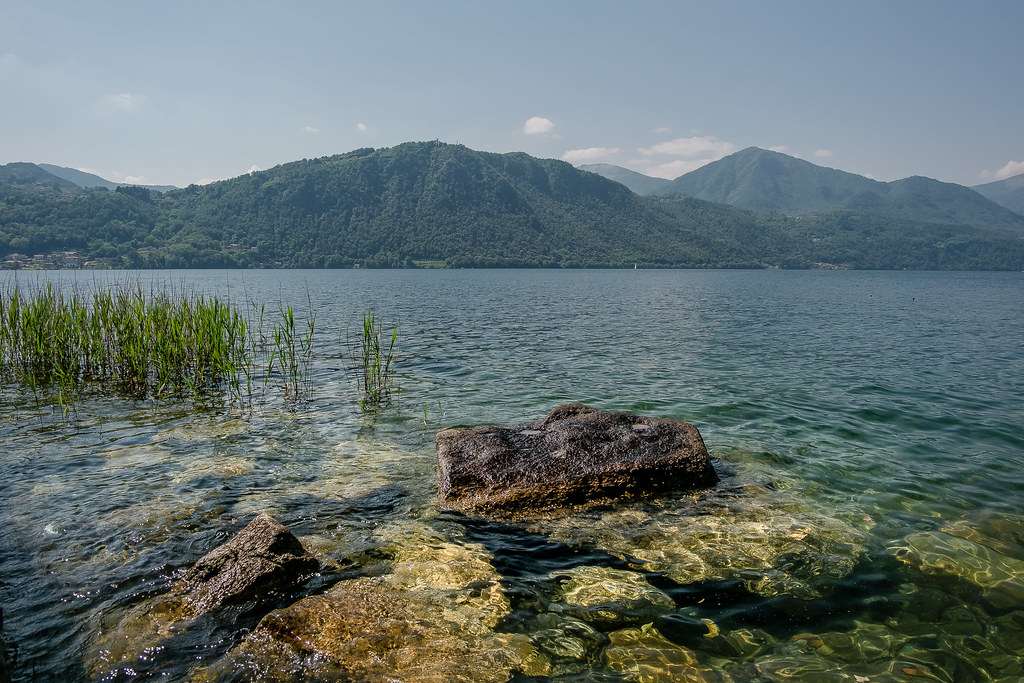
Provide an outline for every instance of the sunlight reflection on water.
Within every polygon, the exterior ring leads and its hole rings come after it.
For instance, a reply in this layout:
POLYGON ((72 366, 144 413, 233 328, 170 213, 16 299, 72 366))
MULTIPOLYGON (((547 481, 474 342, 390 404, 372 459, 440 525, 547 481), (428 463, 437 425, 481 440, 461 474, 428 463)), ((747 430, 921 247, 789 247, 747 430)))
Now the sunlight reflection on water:
MULTIPOLYGON (((66 422, 9 386, 2 389, 4 453, 0 457, 0 597, 7 639, 20 648, 16 681, 37 675, 74 680, 99 675, 90 657, 100 628, 116 628, 119 616, 165 594, 177 574, 264 509, 277 516, 325 560, 325 575, 311 589, 323 591, 336 581, 411 583, 436 593, 406 606, 415 609, 481 599, 428 573, 430 548, 500 578, 501 593, 483 593, 511 611, 481 638, 540 676, 681 674, 689 667, 708 680, 818 680, 844 672, 870 680, 898 680, 908 668, 941 680, 1018 680, 1024 648, 1024 620, 1017 563, 1024 561, 1024 523, 1017 503, 1024 492, 1024 443, 1020 435, 1024 282, 1019 274, 618 271, 184 272, 34 275, 87 285, 136 278, 256 301, 291 304, 302 319, 310 304, 318 313, 312 401, 294 410, 273 395, 252 412, 95 396, 84 401, 66 422), (437 510, 433 436, 443 425, 530 422, 568 399, 686 420, 699 426, 729 485, 704 498, 685 496, 514 527, 463 519, 437 510), (359 412, 348 337, 367 306, 400 325, 399 392, 392 407, 372 416, 359 412), (587 622, 572 596, 598 594, 604 584, 611 613, 587 622), (675 602, 629 603, 645 583, 675 602), (615 604, 643 615, 651 626, 615 614, 615 604), (400 544, 417 560, 398 572, 400 544)), ((231 609, 150 648, 134 669, 185 680, 191 660, 226 658, 261 615, 231 609)), ((224 680, 250 680, 239 664, 224 680)))

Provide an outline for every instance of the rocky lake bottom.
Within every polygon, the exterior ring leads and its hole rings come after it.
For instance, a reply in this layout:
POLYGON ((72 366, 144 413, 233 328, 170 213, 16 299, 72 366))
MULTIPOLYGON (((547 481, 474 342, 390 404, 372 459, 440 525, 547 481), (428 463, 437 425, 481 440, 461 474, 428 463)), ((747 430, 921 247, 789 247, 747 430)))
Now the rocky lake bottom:
POLYGON ((1018 274, 469 271, 445 273, 278 273, 197 276, 199 286, 310 302, 321 317, 326 348, 313 361, 313 398, 301 407, 270 398, 254 411, 94 395, 65 419, 7 386, 0 394, 4 451, 0 458, 0 603, 10 679, 240 681, 274 680, 531 681, 1020 681, 1024 674, 1024 440, 1019 429, 1024 385, 1024 282, 1018 274), (714 487, 601 507, 493 520, 445 511, 438 507, 434 434, 451 425, 527 423, 568 399, 697 424, 722 480, 714 487), (262 511, 284 524, 320 562, 320 571, 294 590, 194 614, 172 589, 198 559, 233 536, 262 511), (345 344, 346 327, 368 301, 403 326, 396 404, 372 416, 359 411, 345 344))

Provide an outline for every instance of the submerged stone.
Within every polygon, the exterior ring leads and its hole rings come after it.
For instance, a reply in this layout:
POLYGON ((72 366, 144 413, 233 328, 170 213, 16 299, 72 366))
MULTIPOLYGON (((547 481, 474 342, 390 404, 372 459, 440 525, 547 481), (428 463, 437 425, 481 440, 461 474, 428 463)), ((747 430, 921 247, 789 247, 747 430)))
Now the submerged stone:
POLYGON ((213 550, 198 561, 173 590, 122 610, 117 609, 101 616, 96 636, 90 644, 89 669, 94 678, 106 680, 134 670, 134 666, 151 658, 152 653, 161 651, 171 639, 187 631, 201 615, 222 605, 260 599, 272 592, 297 586, 318 569, 319 563, 306 553, 300 542, 282 525, 268 515, 262 513, 227 543, 213 550))
POLYGON ((666 639, 655 627, 648 624, 642 627, 618 630, 609 634, 610 642, 604 653, 605 664, 610 671, 620 674, 627 680, 642 683, 657 683, 663 681, 681 681, 687 683, 723 683, 728 680, 722 673, 700 665, 697 658, 693 652, 666 639))
POLYGON ((674 608, 675 604, 671 597, 653 586, 639 573, 602 567, 582 566, 563 571, 556 577, 560 583, 562 594, 561 602, 552 604, 551 609, 600 626, 610 627, 649 622, 674 608))
POLYGON ((684 586, 739 578, 745 591, 767 597, 783 595, 807 599, 819 597, 852 571, 865 543, 864 534, 840 518, 796 510, 780 504, 774 492, 753 492, 724 499, 720 489, 694 494, 686 494, 645 504, 586 511, 578 515, 530 520, 529 530, 568 544, 581 544, 609 552, 638 571, 661 574, 684 586))
POLYGON ((227 543, 218 547, 203 557, 186 573, 179 588, 196 613, 201 613, 225 604, 242 602, 263 596, 273 591, 285 589, 298 585, 310 577, 319 567, 318 561, 306 552, 301 543, 288 529, 265 513, 260 513, 254 520, 227 543))
POLYGON ((983 595, 987 603, 999 609, 1012 609, 1024 603, 1024 560, 1005 555, 989 547, 964 538, 939 531, 928 531, 909 535, 901 542, 890 547, 890 552, 904 562, 928 574, 954 576, 986 589, 983 595))
POLYGON ((226 669, 250 671, 257 679, 289 681, 299 676, 302 680, 417 681, 507 681, 513 669, 541 675, 547 671, 528 636, 496 633, 485 624, 487 614, 471 609, 459 609, 441 592, 418 589, 400 589, 382 577, 365 577, 342 582, 325 594, 308 597, 291 606, 268 614, 231 656, 232 662, 226 669))
POLYGON ((315 680, 402 681, 410 683, 421 681, 507 681, 515 671, 536 677, 550 674, 550 664, 527 635, 495 632, 493 628, 512 611, 485 549, 478 544, 453 542, 420 523, 395 523, 379 530, 379 552, 392 558, 393 572, 342 581, 324 594, 310 596, 286 608, 272 612, 225 658, 202 673, 210 681, 229 674, 235 679, 269 681, 315 680))
POLYGON ((490 426, 441 430, 436 435, 439 497, 442 507, 470 514, 517 514, 575 506, 607 503, 624 497, 711 486, 719 480, 698 430, 691 423, 601 410, 575 403, 558 406, 541 421, 512 427, 490 426))
POLYGON ((608 644, 608 637, 587 623, 577 619, 554 613, 544 613, 539 616, 528 634, 539 649, 551 662, 551 676, 557 676, 580 673, 586 669, 592 657, 608 644))

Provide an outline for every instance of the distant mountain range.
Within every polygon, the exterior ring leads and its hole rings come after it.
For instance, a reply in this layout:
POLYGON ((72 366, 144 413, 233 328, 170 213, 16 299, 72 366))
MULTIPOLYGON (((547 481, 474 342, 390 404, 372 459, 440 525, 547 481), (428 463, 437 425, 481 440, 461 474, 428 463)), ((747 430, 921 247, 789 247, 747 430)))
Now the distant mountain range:
POLYGON ((1016 212, 1024 214, 1024 173, 1002 180, 975 186, 971 188, 993 201, 1016 212))
MULTIPOLYGON (((315 267, 667 267, 712 268, 1024 269, 1024 218, 966 188, 917 177, 885 184, 762 150, 745 150, 670 183, 674 189, 685 179, 692 195, 673 191, 643 196, 615 181, 553 159, 540 159, 521 153, 495 154, 435 141, 410 143, 293 162, 219 182, 160 193, 137 187, 83 187, 36 164, 0 165, 0 252, 9 267, 315 267)), ((622 182, 638 179, 622 172, 622 182)))
POLYGON ((868 213, 898 220, 910 220, 946 224, 962 224, 984 229, 1016 233, 1020 228, 1022 216, 1014 211, 1012 199, 1022 200, 1024 176, 1014 185, 1008 180, 974 189, 917 176, 888 183, 821 166, 777 152, 751 147, 723 158, 670 181, 652 178, 611 165, 591 165, 582 167, 624 184, 638 194, 653 195, 684 194, 708 201, 727 204, 764 214, 773 212, 804 217, 839 211, 868 213))
MULTIPOLYGON (((107 180, 97 175, 75 169, 48 164, 35 164, 40 168, 81 188, 102 187, 112 190, 119 187, 138 186, 132 183, 118 183, 107 180)), ((163 192, 179 188, 168 185, 138 185, 152 191, 163 192)))

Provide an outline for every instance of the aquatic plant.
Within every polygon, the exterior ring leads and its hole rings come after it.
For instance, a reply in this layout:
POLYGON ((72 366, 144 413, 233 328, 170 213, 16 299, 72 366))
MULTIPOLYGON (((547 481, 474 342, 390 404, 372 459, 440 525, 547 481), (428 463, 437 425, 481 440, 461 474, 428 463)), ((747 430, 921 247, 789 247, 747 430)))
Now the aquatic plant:
POLYGON ((281 321, 275 324, 273 332, 274 347, 271 353, 271 360, 268 364, 268 378, 275 358, 284 379, 284 389, 286 398, 295 399, 308 394, 311 389, 308 370, 313 348, 312 341, 315 328, 315 312, 311 311, 305 335, 299 336, 296 331, 295 318, 293 308, 289 305, 281 308, 281 321))
POLYGON ((49 283, 28 292, 17 284, 0 293, 0 377, 8 378, 57 403, 65 411, 72 400, 88 387, 113 387, 117 392, 140 398, 185 395, 200 398, 223 391, 232 402, 251 401, 256 387, 252 379, 262 370, 264 392, 273 377, 275 358, 284 379, 286 397, 295 398, 309 391, 307 365, 312 352, 314 317, 309 318, 307 334, 301 337, 295 334, 295 319, 291 306, 282 310, 282 321, 274 327, 275 350, 269 355, 261 354, 263 314, 261 306, 256 326, 238 309, 216 297, 178 293, 168 288, 145 290, 140 283, 96 290, 90 295, 75 288, 68 292, 49 283))
POLYGON ((396 321, 389 340, 385 341, 382 321, 378 320, 373 310, 366 310, 363 315, 359 343, 359 366, 361 370, 360 385, 362 392, 360 407, 365 412, 387 404, 390 400, 393 383, 393 370, 394 356, 399 327, 396 321))

